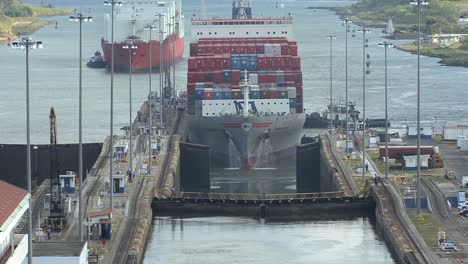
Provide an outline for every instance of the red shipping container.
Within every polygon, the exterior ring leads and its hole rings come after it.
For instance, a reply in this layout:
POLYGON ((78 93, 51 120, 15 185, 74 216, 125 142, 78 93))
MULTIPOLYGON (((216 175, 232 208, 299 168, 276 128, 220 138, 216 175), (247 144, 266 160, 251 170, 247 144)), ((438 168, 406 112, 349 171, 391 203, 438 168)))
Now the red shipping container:
POLYGON ((188 60, 188 70, 191 71, 196 71, 198 70, 197 57, 190 57, 188 60))
POLYGON ((213 54, 217 54, 216 55, 224 53, 223 52, 222 45, 216 44, 214 44, 213 47, 213 54))
POLYGON ((298 56, 298 49, 297 45, 290 45, 289 47, 290 51, 290 55, 293 56, 298 56))
POLYGON ((295 41, 290 41, 289 44, 290 46, 294 45, 297 46, 297 42, 295 41))
POLYGON ((256 51, 256 44, 249 44, 246 46, 246 50, 247 54, 254 54, 258 53, 256 51))
POLYGON ((290 51, 289 44, 287 44, 283 43, 282 45, 281 43, 281 55, 290 55, 290 51))
POLYGON ((297 84, 298 83, 302 83, 302 73, 300 72, 295 72, 294 74, 293 72, 294 80, 297 84))
POLYGON ((274 65, 276 69, 282 69, 284 67, 284 63, 283 58, 282 56, 277 56, 273 57, 273 65, 274 65))
POLYGON ((300 57, 294 56, 292 57, 291 58, 291 66, 292 70, 300 70, 301 66, 300 57))
POLYGON ((302 91, 303 89, 303 84, 301 83, 296 83, 296 90, 298 91, 302 91))
POLYGON ((223 56, 222 59, 222 65, 221 70, 224 69, 230 69, 231 67, 231 60, 230 55, 226 55, 228 56, 223 56))
POLYGON ((212 56, 208 56, 210 57, 205 57, 204 60, 204 69, 210 71, 208 70, 213 70, 214 68, 214 60, 212 56))
POLYGON ((242 99, 243 95, 242 97, 242 93, 240 89, 234 89, 232 90, 231 91, 231 98, 234 99, 242 99))
POLYGON ((197 54, 197 43, 190 43, 190 56, 196 56, 197 54))
POLYGON ((239 49, 240 50, 238 46, 232 45, 230 49, 231 52, 229 53, 234 54, 240 54, 240 53, 239 49))
POLYGON ((229 54, 231 53, 231 45, 229 44, 222 44, 222 53, 229 54))
POLYGON ((273 74, 268 74, 267 81, 266 83, 276 83, 277 81, 277 79, 276 74, 271 73, 273 74))
POLYGON ((232 70, 231 73, 231 82, 234 83, 239 83, 241 78, 241 74, 240 70, 232 70))
POLYGON ((213 81, 215 84, 222 83, 223 83, 223 75, 222 71, 215 71, 213 74, 213 81))
POLYGON ((294 75, 291 73, 285 73, 284 76, 284 80, 287 82, 293 82, 294 84, 295 80, 294 75))
POLYGON ((256 46, 256 54, 262 54, 266 53, 264 51, 264 44, 257 43, 256 46))
POLYGON ((265 74, 260 74, 259 72, 258 77, 258 82, 261 83, 266 83, 267 81, 267 76, 269 75, 265 74))
POLYGON ((291 67, 291 56, 283 56, 283 62, 285 67, 291 67))
POLYGON ((213 82, 213 74, 214 76, 213 72, 204 72, 203 75, 204 76, 203 78, 204 80, 202 81, 207 82, 213 82))
POLYGON ((195 57, 196 61, 196 71, 204 71, 204 58, 202 57, 195 57))
POLYGON ((189 94, 193 94, 195 93, 195 89, 196 85, 195 83, 188 83, 187 86, 187 90, 189 94))
POLYGON ((205 91, 204 94, 204 99, 209 100, 213 99, 213 92, 211 91, 205 91))
POLYGON ((214 65, 214 69, 217 70, 221 70, 223 66, 222 60, 223 60, 221 56, 215 56, 213 57, 214 65))

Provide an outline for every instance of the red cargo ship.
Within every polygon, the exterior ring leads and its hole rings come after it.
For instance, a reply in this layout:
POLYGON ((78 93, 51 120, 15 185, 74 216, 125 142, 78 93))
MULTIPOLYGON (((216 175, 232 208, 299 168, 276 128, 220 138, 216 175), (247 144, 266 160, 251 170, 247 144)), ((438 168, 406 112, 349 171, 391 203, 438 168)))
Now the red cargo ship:
POLYGON ((190 57, 188 61, 187 87, 188 137, 190 142, 210 146, 211 156, 216 164, 232 168, 238 167, 249 168, 270 168, 275 166, 276 159, 293 154, 302 134, 302 129, 305 119, 303 111, 303 91, 301 65, 297 44, 292 38, 293 17, 271 18, 252 18, 250 4, 243 0, 239 0, 237 5, 233 5, 232 18, 224 19, 192 19, 192 39, 197 41, 190 44, 190 57))
MULTIPOLYGON (((162 51, 163 57, 163 65, 170 65, 182 56, 184 49, 184 17, 179 3, 178 7, 175 1, 165 2, 133 0, 123 2, 121 6, 115 7, 114 20, 114 70, 125 70, 129 69, 129 50, 122 47, 132 42, 138 48, 134 50, 132 58, 132 66, 134 70, 143 70, 160 66, 161 53, 160 50, 160 39, 162 39, 163 47, 162 51), (148 26, 152 26, 158 29, 151 31, 151 40, 152 58, 150 63, 150 32, 144 28, 148 26), (162 14, 159 19, 155 14, 162 14), (159 29, 163 29, 161 34, 159 29)), ((105 19, 105 35, 100 42, 104 53, 104 57, 109 67, 112 60, 111 51, 111 21, 110 14, 106 14, 105 19)))

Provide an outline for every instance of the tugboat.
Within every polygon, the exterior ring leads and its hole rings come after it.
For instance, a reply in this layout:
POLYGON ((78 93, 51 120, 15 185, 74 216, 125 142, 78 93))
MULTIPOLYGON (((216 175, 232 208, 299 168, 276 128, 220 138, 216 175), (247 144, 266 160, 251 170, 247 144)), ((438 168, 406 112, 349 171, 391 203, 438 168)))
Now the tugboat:
POLYGON ((105 68, 107 64, 106 63, 103 58, 101 53, 98 51, 96 51, 94 55, 87 63, 87 67, 94 68, 105 68))
MULTIPOLYGON (((356 104, 349 101, 347 106, 343 100, 341 100, 337 103, 333 102, 332 120, 333 126, 342 128, 346 126, 346 108, 348 108, 348 125, 350 130, 358 130, 362 129, 363 123, 362 119, 359 116, 360 112, 356 110, 356 104)), ((329 127, 330 123, 330 110, 331 106, 329 104, 326 110, 321 113, 322 114, 315 112, 310 114, 306 114, 306 120, 304 124, 304 128, 325 128, 329 127)), ((366 119, 366 127, 385 127, 385 119, 366 119)), ((390 121, 388 124, 390 125, 390 121)))

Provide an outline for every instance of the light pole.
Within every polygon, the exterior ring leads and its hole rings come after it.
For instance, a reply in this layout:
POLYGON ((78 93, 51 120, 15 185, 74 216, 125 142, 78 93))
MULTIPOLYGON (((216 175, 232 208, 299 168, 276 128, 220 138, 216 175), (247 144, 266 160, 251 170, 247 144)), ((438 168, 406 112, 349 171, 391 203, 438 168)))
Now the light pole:
POLYGON ((37 161, 37 154, 38 146, 36 145, 34 146, 33 147, 33 148, 35 152, 35 180, 37 186, 37 166, 38 168, 37 161))
POLYGON ((349 127, 348 122, 349 118, 348 93, 348 33, 350 30, 350 26, 348 25, 352 23, 352 21, 345 17, 342 21, 343 26, 345 26, 345 94, 346 114, 346 150, 346 154, 348 154, 348 150, 349 130, 348 132, 349 127))
POLYGON ((163 50, 164 41, 163 37, 165 32, 163 30, 162 25, 164 25, 163 21, 162 23, 162 18, 166 16, 165 15, 160 13, 156 15, 159 17, 159 33, 160 53, 160 66, 159 64, 160 72, 160 122, 160 128, 162 132, 163 126, 163 108, 164 98, 163 93, 164 87, 163 89, 164 84, 163 75, 164 59, 163 61, 164 53, 164 48, 163 50))
MULTIPOLYGON (((29 88, 29 49, 43 48, 42 41, 32 41, 30 37, 23 37, 17 41, 11 44, 12 48, 17 49, 26 50, 26 125, 27 135, 26 139, 27 143, 26 151, 27 175, 27 183, 28 193, 32 196, 31 189, 31 157, 30 134, 30 111, 29 88)), ((29 200, 28 221, 28 263, 32 264, 32 209, 31 196, 29 200)))
POLYGON ((388 96, 387 89, 388 91, 387 74, 387 47, 393 47, 393 43, 392 43, 385 41, 383 43, 379 43, 379 47, 380 46, 384 47, 385 69, 385 179, 388 179, 388 96))
MULTIPOLYGON (((175 46, 176 40, 175 36, 172 42, 172 64, 172 69, 173 75, 172 73, 173 80, 172 85, 173 83, 173 93, 174 99, 175 101, 176 93, 176 87, 175 68, 175 51, 176 47, 175 46)), ((175 25, 176 21, 176 17, 172 16, 172 22, 173 28, 172 35, 174 35, 177 33, 175 32, 176 28, 175 25)), ((177 36, 178 38, 178 35, 177 36)))
POLYGON ((333 68, 332 59, 332 51, 333 53, 332 45, 333 39, 336 39, 336 36, 332 34, 331 34, 327 36, 326 36, 330 41, 329 46, 330 44, 330 112, 329 110, 330 118, 330 130, 329 132, 331 136, 333 133, 333 96, 332 89, 333 85, 332 80, 332 66, 333 68))
POLYGON ((416 5, 418 12, 418 33, 417 35, 418 39, 417 44, 418 42, 417 55, 417 176, 416 174, 417 180, 417 186, 416 201, 417 215, 420 215, 421 211, 420 204, 420 167, 421 163, 420 158, 420 147, 421 143, 420 132, 420 21, 421 5, 428 5, 429 3, 424 0, 417 0, 409 3, 412 5, 416 5))
POLYGON ((79 199, 78 204, 79 208, 79 231, 80 241, 83 241, 82 205, 82 189, 83 179, 82 181, 83 175, 83 157, 82 134, 82 22, 92 22, 92 17, 88 16, 83 16, 82 12, 77 14, 69 17, 70 21, 75 22, 79 22, 79 156, 78 175, 80 184, 79 187, 79 199))
POLYGON ((366 107, 365 100, 366 98, 365 85, 366 65, 366 47, 368 46, 366 37, 366 33, 370 33, 370 29, 363 27, 363 28, 358 30, 358 31, 363 33, 363 74, 362 78, 363 88, 363 114, 362 118, 363 122, 363 126, 362 147, 362 152, 363 156, 362 163, 362 171, 363 183, 365 182, 366 168, 366 142, 365 140, 366 126, 365 105, 366 107))
POLYGON ((151 95, 152 89, 152 69, 153 65, 152 54, 152 31, 157 29, 158 28, 151 25, 149 25, 145 27, 145 30, 149 30, 149 95, 148 99, 149 107, 149 139, 148 148, 149 152, 148 156, 149 160, 148 165, 148 172, 150 175, 151 171, 151 167, 152 151, 151 147, 152 127, 152 99, 151 95))
POLYGON ((110 164, 109 173, 110 199, 109 204, 112 212, 113 206, 113 147, 113 90, 114 68, 114 10, 115 6, 121 6, 123 2, 112 0, 105 0, 103 4, 111 6, 111 74, 110 109, 110 133, 109 156, 110 164))
POLYGON ((129 166, 128 170, 132 173, 133 172, 133 168, 132 164, 133 158, 132 137, 132 73, 133 69, 132 64, 132 59, 133 53, 137 48, 138 47, 132 44, 134 43, 130 43, 123 46, 121 48, 128 49, 129 53, 129 105, 129 153, 130 151, 129 160, 129 166))

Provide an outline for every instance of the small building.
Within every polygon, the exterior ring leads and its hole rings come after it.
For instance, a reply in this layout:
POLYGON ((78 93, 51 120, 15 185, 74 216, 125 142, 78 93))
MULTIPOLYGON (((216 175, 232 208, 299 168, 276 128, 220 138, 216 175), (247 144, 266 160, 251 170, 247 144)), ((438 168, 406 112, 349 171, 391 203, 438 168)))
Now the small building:
POLYGON ((81 264, 88 263, 88 253, 87 242, 80 242, 58 241, 49 241, 45 242, 36 242, 32 244, 33 260, 33 264, 61 264, 65 263, 68 264, 81 264))
POLYGON ((453 44, 461 42, 468 34, 443 34, 439 33, 441 34, 435 34, 427 36, 427 41, 431 46, 446 47, 450 46, 453 44))
POLYGON ((90 239, 95 240, 110 240, 112 235, 112 225, 111 227, 112 211, 109 209, 105 209, 107 210, 96 211, 88 213, 88 223, 89 231, 88 229, 90 239))
POLYGON ((67 193, 74 193, 75 191, 76 174, 75 173, 71 171, 67 171, 65 175, 59 175, 60 182, 62 190, 62 192, 67 193))
MULTIPOLYGON (((410 156, 404 156, 405 168, 405 170, 416 170, 417 168, 417 155, 412 155, 410 156)), ((420 167, 422 170, 430 168, 429 167, 429 161, 430 155, 420 155, 420 167)))
POLYGON ((23 216, 29 208, 29 203, 30 195, 27 191, 2 181, 0 181, 0 241, 0 263, 5 264, 23 263, 27 259, 28 249, 28 235, 24 234, 16 233, 16 230, 23 216))
MULTIPOLYGON (((430 125, 421 125, 420 128, 420 137, 423 138, 428 138, 428 139, 432 138, 433 133, 432 126, 430 125)), ((418 133, 417 132, 417 125, 413 125, 415 126, 408 126, 408 130, 407 135, 408 133, 408 138, 417 138, 418 133)))
POLYGON ((452 126, 446 126, 444 127, 443 132, 444 140, 457 140, 459 136, 468 136, 468 126, 466 125, 456 125, 452 126))
POLYGON ((124 193, 125 191, 125 187, 126 175, 122 174, 121 172, 117 172, 114 176, 113 174, 113 192, 116 193, 124 193))
POLYGON ((114 150, 113 155, 115 159, 121 160, 126 158, 128 150, 128 144, 126 140, 118 140, 114 145, 114 150))

